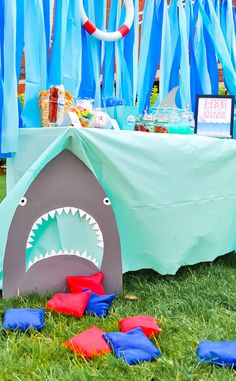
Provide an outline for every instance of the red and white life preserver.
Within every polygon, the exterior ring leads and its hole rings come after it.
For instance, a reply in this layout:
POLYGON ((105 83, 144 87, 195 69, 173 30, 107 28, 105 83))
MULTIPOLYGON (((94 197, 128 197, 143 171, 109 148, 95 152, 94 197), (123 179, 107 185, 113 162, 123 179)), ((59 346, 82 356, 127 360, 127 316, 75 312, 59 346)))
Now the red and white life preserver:
POLYGON ((82 25, 87 32, 96 38, 105 41, 116 41, 122 38, 128 34, 133 23, 134 17, 134 9, 133 0, 124 0, 124 4, 126 8, 126 15, 124 23, 117 31, 113 32, 105 32, 97 28, 96 27, 88 18, 84 9, 83 0, 79 0, 80 11, 81 17, 82 25))

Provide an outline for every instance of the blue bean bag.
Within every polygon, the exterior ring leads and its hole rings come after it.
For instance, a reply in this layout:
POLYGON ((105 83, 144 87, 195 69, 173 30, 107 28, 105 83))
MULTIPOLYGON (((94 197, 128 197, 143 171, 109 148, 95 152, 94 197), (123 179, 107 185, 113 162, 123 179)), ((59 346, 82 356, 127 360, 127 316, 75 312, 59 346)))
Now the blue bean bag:
POLYGON ((23 308, 19 309, 10 309, 6 310, 2 327, 4 329, 14 330, 17 329, 21 331, 25 331, 30 328, 33 328, 37 330, 41 330, 44 326, 44 309, 30 309, 23 308))
MULTIPOLYGON (((92 292, 91 291, 89 300, 86 309, 86 314, 95 315, 98 317, 102 317, 105 318, 112 303, 116 296, 115 294, 106 295, 102 295, 102 296, 92 292)), ((89 289, 84 289, 85 292, 89 289)))
POLYGON ((146 336, 143 332, 141 328, 136 328, 126 333, 118 332, 106 332, 103 336, 113 351, 116 357, 124 360, 128 365, 133 365, 145 361, 152 361, 161 356, 161 353, 155 346, 146 336))
POLYGON ((197 350, 197 355, 201 362, 206 362, 209 364, 215 364, 221 366, 225 366, 236 367, 236 341, 215 342, 213 341, 204 340, 199 343, 197 350))

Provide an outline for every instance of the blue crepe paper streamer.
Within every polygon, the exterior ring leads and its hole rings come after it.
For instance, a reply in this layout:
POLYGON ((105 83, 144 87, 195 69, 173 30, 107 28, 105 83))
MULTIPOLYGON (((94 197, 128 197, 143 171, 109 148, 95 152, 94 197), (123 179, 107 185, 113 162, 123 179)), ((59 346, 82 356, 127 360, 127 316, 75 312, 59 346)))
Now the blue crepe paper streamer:
MULTIPOLYGON (((133 31, 134 46, 133 49, 133 58, 132 62, 133 68, 132 67, 133 77, 133 83, 132 81, 133 89, 133 106, 135 106, 137 93, 137 89, 138 71, 138 66, 139 36, 139 11, 138 13, 139 7, 139 0, 134 0, 135 14, 134 18, 133 31)), ((129 54, 128 50, 126 54, 129 54)))
POLYGON ((195 111, 196 103, 196 96, 197 94, 201 94, 203 93, 203 89, 201 83, 201 78, 200 74, 201 72, 198 67, 196 59, 194 42, 195 30, 196 22, 198 15, 198 1, 196 1, 194 5, 193 10, 192 18, 190 28, 190 38, 189 42, 190 56, 191 69, 190 72, 191 94, 191 99, 192 111, 195 111))
POLYGON ((143 52, 140 56, 138 73, 139 71, 138 82, 138 88, 137 92, 138 96, 138 113, 142 113, 145 107, 149 105, 150 99, 150 95, 153 84, 160 59, 160 53, 161 47, 163 10, 164 6, 164 0, 157 0, 153 2, 146 2, 145 5, 143 17, 143 30, 141 40, 141 45, 140 50, 143 52))
MULTIPOLYGON (((219 80, 218 66, 217 62, 215 50, 214 46, 208 32, 207 31, 205 27, 204 28, 204 36, 206 47, 207 47, 206 51, 207 59, 207 66, 209 74, 211 85, 211 94, 218 95, 219 85, 218 86, 219 80)), ((206 0, 205 5, 205 9, 208 16, 209 16, 209 9, 208 0, 206 0)))
MULTIPOLYGON (((90 49, 91 49, 93 73, 95 83, 94 106, 96 107, 100 107, 101 105, 101 94, 100 81, 101 61, 100 57, 101 58, 100 54, 101 48, 101 41, 87 34, 87 38, 89 41, 90 49)), ((96 22, 96 20, 97 19, 99 25, 102 25, 103 21, 103 13, 102 13, 99 8, 100 4, 101 3, 88 1, 88 16, 91 21, 96 22), (95 18, 95 13, 96 15, 96 19, 95 18)))
MULTIPOLYGON (((82 77, 81 84, 79 92, 79 96, 82 97, 93 98, 95 107, 99 107, 101 104, 100 74, 101 68, 101 42, 88 34, 85 30, 82 30, 82 44, 83 48, 82 57, 82 77)), ((84 6, 90 20, 95 23, 97 21, 99 25, 103 25, 104 21, 103 19, 105 14, 103 10, 101 13, 98 8, 101 3, 94 3, 87 0, 84 2, 84 6), (95 18, 95 13, 96 15, 96 21, 95 18)))
MULTIPOLYGON (((173 0, 170 5, 170 6, 168 10, 170 17, 171 22, 172 40, 172 54, 173 54, 171 70, 169 80, 169 91, 173 89, 174 87, 179 86, 179 78, 180 60, 181 46, 180 37, 179 24, 177 0, 173 0)), ((176 98, 176 104, 179 108, 180 106, 180 98, 179 93, 178 91, 176 98)))
POLYGON ((201 3, 199 3, 199 10, 202 16, 204 24, 210 36, 215 48, 218 57, 222 65, 224 76, 225 83, 228 90, 231 94, 236 94, 236 73, 234 68, 226 45, 220 25, 212 3, 209 0, 209 18, 206 13, 201 3))
MULTIPOLYGON (((79 97, 86 98, 94 99, 95 95, 95 82, 93 66, 93 59, 90 45, 90 41, 89 38, 91 38, 85 30, 86 29, 82 28, 82 35, 81 33, 82 41, 82 65, 81 82, 79 92, 79 97)), ((84 7, 87 14, 88 14, 88 2, 84 0, 84 7)))
POLYGON ((200 80, 203 91, 203 93, 207 94, 211 94, 211 84, 210 77, 207 64, 207 53, 206 51, 207 49, 204 37, 204 29, 202 17, 200 13, 198 13, 198 18, 196 26, 195 37, 194 43, 195 49, 196 60, 199 73, 201 73, 200 80))
POLYGON ((80 15, 79 4, 77 0, 70 0, 69 4, 67 21, 66 32, 65 45, 63 54, 62 69, 62 73, 63 77, 62 82, 66 89, 72 93, 74 97, 77 97, 81 81, 82 50, 81 27, 81 22, 80 15))
MULTIPOLYGON (((16 26, 16 65, 17 83, 19 83, 21 70, 22 57, 23 53, 24 41, 24 0, 17 0, 17 5, 16 26)), ((19 128, 23 127, 23 122, 21 117, 22 107, 20 102, 18 98, 18 106, 19 124, 19 128)))
POLYGON ((232 63, 235 68, 236 64, 236 37, 234 21, 234 16, 235 10, 232 5, 232 1, 227 0, 223 0, 222 2, 221 11, 221 26, 223 34, 232 62, 232 63))
MULTIPOLYGON (((120 81, 120 89, 117 89, 119 97, 123 99, 126 105, 129 106, 133 104, 133 95, 131 78, 132 74, 132 54, 131 54, 133 46, 132 36, 133 32, 131 27, 131 29, 127 36, 117 42, 117 64, 118 62, 117 69, 117 75, 120 69, 120 75, 119 73, 120 81), (131 62, 129 62, 129 67, 128 69, 127 54, 127 48, 129 52, 129 57, 131 57, 131 62), (128 41, 127 38, 129 35, 130 39, 128 41), (126 53, 125 50, 125 41, 126 43, 126 53), (131 68, 131 76, 130 74, 130 70, 131 68)), ((125 16, 125 8, 123 5, 122 9, 119 25, 123 24, 125 16)))
POLYGON ((181 102, 182 108, 186 108, 190 106, 191 108, 191 103, 190 82, 190 73, 189 56, 189 52, 188 48, 189 44, 188 37, 187 33, 186 18, 182 2, 181 0, 179 3, 179 16, 180 36, 181 46, 180 69, 180 92, 181 102))
POLYGON ((54 33, 54 38, 52 46, 52 52, 50 65, 49 72, 49 81, 50 85, 59 85, 63 83, 63 58, 65 46, 66 37, 67 19, 69 3, 69 0, 56 0, 55 18, 54 33))
POLYGON ((167 1, 165 0, 164 1, 163 19, 162 34, 161 48, 160 67, 160 73, 159 80, 160 78, 159 92, 159 96, 158 100, 155 105, 157 105, 166 97, 169 92, 169 86, 171 69, 173 61, 173 53, 175 45, 171 45, 176 43, 176 41, 173 41, 172 21, 170 18, 172 8, 176 6, 176 3, 170 5, 169 10, 167 7, 167 1))
MULTIPOLYGON (((47 66, 48 76, 49 74, 50 52, 51 42, 53 22, 53 14, 54 4, 54 0, 45 0, 43 1, 44 21, 45 34, 46 44, 47 66)), ((47 89, 49 86, 49 84, 47 84, 47 89)))
POLYGON ((25 101, 24 108, 22 112, 22 118, 25 127, 41 127, 40 118, 40 110, 38 104, 38 95, 41 90, 46 89, 47 83, 47 77, 46 44, 44 25, 43 5, 42 0, 33 0, 29 2, 25 0, 24 5, 24 13, 25 17, 24 21, 25 61, 25 101))
MULTIPOLYGON (((122 84, 121 69, 121 63, 119 51, 119 41, 117 42, 115 42, 115 50, 116 68, 116 96, 120 98, 122 97, 122 92, 121 88, 122 84)), ((116 22, 116 24, 115 29, 117 30, 118 29, 120 25, 121 13, 121 0, 117 0, 116 22)))
POLYGON ((2 144, 1 145, 2 139, 2 116, 3 96, 3 86, 4 68, 3 51, 4 31, 4 13, 3 0, 0 0, 0 157, 4 157, 1 155, 5 155, 1 152, 1 148, 2 144))
MULTIPOLYGON (((104 57, 103 72, 102 95, 103 103, 105 106, 105 99, 114 95, 114 73, 115 51, 115 43, 113 42, 105 42, 104 45, 104 50, 105 52, 104 57)), ((112 0, 110 11, 108 23, 108 31, 110 32, 115 30, 116 24, 117 5, 118 4, 113 1, 112 0)))
POLYGON ((2 103, 1 126, 1 144, 0 151, 3 155, 12 152, 16 152, 18 145, 19 130, 18 125, 19 121, 18 116, 17 82, 16 63, 16 2, 13 0, 3 2, 4 23, 4 27, 3 42, 3 69, 4 71, 2 81, 2 94, 4 94, 2 103))

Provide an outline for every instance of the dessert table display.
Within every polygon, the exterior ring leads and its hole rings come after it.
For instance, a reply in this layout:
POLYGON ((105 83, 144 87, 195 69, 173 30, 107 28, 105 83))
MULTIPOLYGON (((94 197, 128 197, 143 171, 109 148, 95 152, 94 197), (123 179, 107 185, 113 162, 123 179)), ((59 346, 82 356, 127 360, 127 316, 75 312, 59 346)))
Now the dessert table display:
MULTIPOLYGON (((236 227, 236 144, 235 140, 217 139, 192 135, 150 134, 143 132, 121 131, 75 128, 37 129, 21 129, 19 150, 16 155, 7 161, 7 173, 8 195, 0 206, 0 215, 5 217, 0 220, 0 238, 1 269, 9 229, 16 208, 30 185, 43 168, 62 152, 68 150, 81 160, 97 179, 111 203, 117 223, 121 246, 122 264, 123 273, 128 271, 149 268, 153 269, 162 274, 174 274, 182 265, 189 265, 204 261, 210 261, 219 256, 234 250, 236 245, 235 231, 236 227)), ((74 186, 64 182, 62 177, 61 187, 74 186)), ((61 189, 55 189, 55 195, 61 189)))

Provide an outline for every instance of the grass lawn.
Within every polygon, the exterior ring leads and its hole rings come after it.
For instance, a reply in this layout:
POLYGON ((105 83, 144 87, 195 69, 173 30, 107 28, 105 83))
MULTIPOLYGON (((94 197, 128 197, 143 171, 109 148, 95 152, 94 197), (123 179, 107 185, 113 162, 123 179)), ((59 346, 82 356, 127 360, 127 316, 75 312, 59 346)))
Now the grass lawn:
MULTIPOLYGON (((199 364, 196 355, 196 347, 199 341, 204 339, 215 340, 231 340, 236 339, 236 332, 235 328, 236 316, 235 291, 236 287, 236 254, 232 254, 219 258, 213 262, 183 268, 174 276, 161 276, 152 271, 144 270, 134 273, 124 274, 124 294, 132 294, 139 298, 135 301, 127 300, 121 295, 113 304, 108 317, 104 319, 86 316, 80 320, 49 312, 45 313, 45 328, 41 333, 35 332, 20 333, 16 332, 1 332, 0 339, 0 381, 96 381, 102 380, 129 381, 183 381, 187 380, 200 381, 225 381, 236 380, 236 371, 229 369, 199 364), (74 355, 67 349, 63 347, 62 343, 72 336, 94 325, 106 331, 118 331, 118 322, 121 318, 137 314, 148 314, 156 317, 163 331, 153 342, 160 348, 163 354, 161 358, 152 363, 145 363, 130 367, 110 354, 91 360, 87 360, 74 355)), ((35 296, 25 298, 15 298, 7 301, 0 299, 0 312, 2 316, 7 308, 18 307, 31 307, 40 308, 44 307, 48 297, 40 298, 35 296)), ((0 189, 3 188, 3 178, 0 177, 0 189)))
POLYGON ((5 196, 6 192, 6 184, 5 177, 6 179, 5 175, 1 174, 1 171, 0 174, 0 203, 1 201, 5 196))

